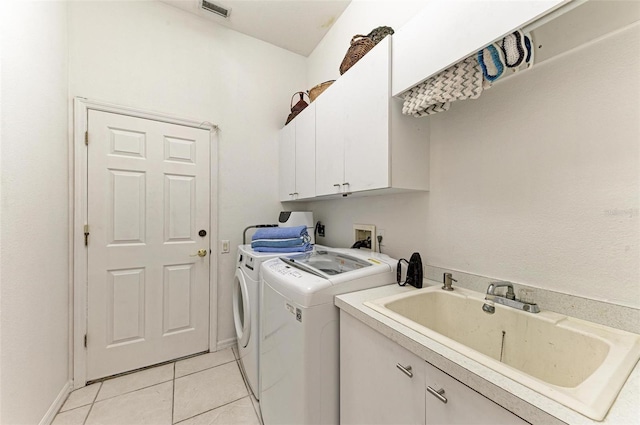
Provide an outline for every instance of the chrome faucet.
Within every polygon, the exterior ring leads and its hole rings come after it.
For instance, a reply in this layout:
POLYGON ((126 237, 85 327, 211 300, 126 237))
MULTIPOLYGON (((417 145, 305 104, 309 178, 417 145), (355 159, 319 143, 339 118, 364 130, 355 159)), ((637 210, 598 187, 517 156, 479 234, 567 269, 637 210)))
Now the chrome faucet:
POLYGON ((492 282, 488 287, 484 302, 482 309, 487 313, 492 314, 495 312, 495 308, 494 304, 496 303, 521 310, 528 312, 535 313, 541 312, 538 305, 534 303, 524 302, 516 299, 512 282, 492 282), (501 287, 506 287, 507 289, 506 294, 503 296, 495 294, 495 290, 501 287))

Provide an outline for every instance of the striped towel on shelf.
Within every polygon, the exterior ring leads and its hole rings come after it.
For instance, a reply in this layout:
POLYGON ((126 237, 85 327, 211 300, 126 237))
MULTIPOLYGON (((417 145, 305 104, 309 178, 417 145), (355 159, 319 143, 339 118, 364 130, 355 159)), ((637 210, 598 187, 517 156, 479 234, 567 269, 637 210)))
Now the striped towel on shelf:
POLYGON ((450 67, 409 90, 404 94, 403 114, 418 117, 425 116, 448 110, 451 102, 459 100, 476 99, 480 96, 483 90, 483 76, 482 71, 475 57, 470 57, 450 67))

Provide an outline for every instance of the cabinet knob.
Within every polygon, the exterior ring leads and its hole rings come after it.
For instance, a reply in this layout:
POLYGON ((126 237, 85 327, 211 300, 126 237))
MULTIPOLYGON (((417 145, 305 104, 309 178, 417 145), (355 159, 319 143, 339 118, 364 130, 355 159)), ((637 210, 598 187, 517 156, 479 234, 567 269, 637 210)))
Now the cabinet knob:
POLYGON ((410 365, 406 366, 404 366, 397 362, 396 367, 400 370, 406 375, 411 378, 413 377, 412 368, 410 365))
POLYGON ((338 184, 333 184, 334 187, 338 187, 338 188, 342 185, 338 184))
POLYGON ((427 391, 431 394, 437 398, 442 402, 446 404, 448 400, 446 399, 448 398, 444 397, 445 391, 442 387, 438 390, 436 390, 429 386, 427 386, 427 391))

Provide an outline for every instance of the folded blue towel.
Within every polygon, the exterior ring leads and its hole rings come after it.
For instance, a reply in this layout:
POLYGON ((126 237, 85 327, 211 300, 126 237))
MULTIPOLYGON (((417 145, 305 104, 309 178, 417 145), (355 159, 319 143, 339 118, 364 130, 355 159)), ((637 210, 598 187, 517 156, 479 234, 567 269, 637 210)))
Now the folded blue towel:
POLYGON ((259 252, 285 253, 290 252, 304 252, 313 250, 313 245, 309 243, 304 244, 299 246, 287 248, 269 247, 258 247, 254 248, 254 251, 259 252))
POLYGON ((254 240, 250 243, 252 248, 261 247, 279 247, 286 248, 300 246, 306 243, 310 242, 310 238, 306 235, 298 238, 282 239, 262 239, 254 240))
POLYGON ((280 227, 260 228, 256 231, 252 237, 252 241, 259 239, 283 239, 298 238, 308 234, 306 226, 302 225, 301 226, 291 227, 280 227))

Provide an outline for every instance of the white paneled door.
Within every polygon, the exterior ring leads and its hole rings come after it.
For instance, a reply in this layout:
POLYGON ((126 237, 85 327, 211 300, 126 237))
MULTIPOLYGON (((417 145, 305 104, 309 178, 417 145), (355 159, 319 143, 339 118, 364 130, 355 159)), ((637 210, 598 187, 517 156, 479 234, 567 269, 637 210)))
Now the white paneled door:
POLYGON ((209 135, 208 130, 105 112, 88 110, 88 231, 87 381, 131 370, 207 350, 209 345, 209 210, 210 206, 209 135))

